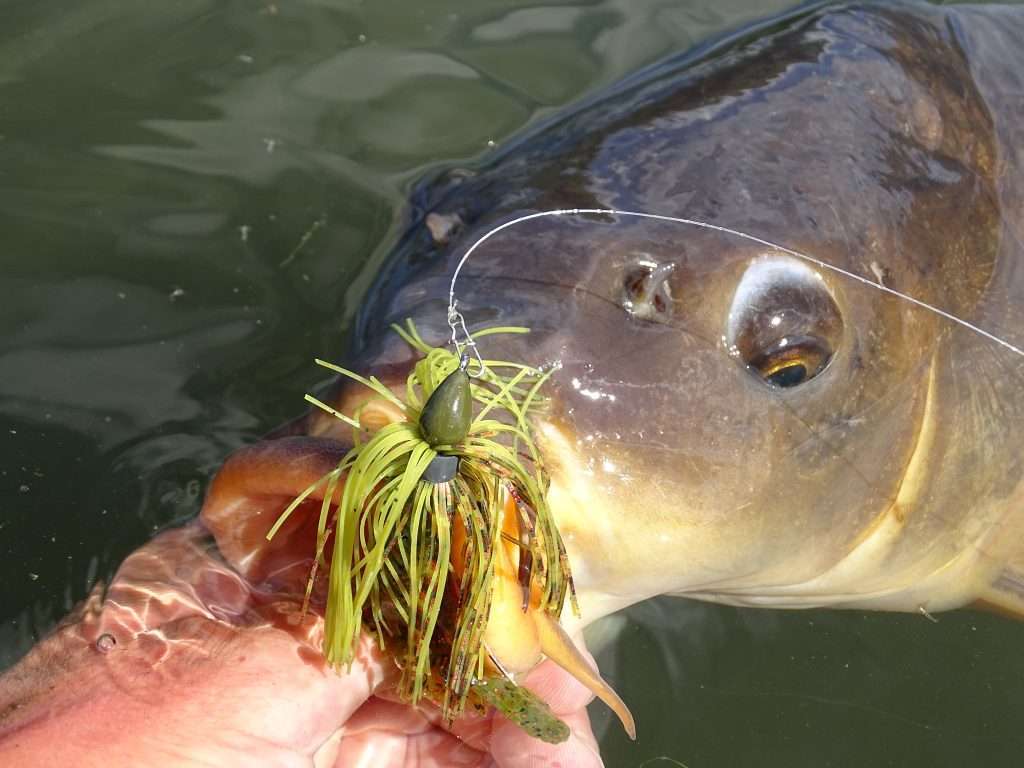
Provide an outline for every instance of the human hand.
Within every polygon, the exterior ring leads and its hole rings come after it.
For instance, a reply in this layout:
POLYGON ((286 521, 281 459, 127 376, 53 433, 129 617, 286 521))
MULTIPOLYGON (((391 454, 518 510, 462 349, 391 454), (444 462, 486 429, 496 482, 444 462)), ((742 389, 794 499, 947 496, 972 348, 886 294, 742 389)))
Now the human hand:
POLYGON ((280 507, 276 497, 243 495, 243 503, 222 507, 203 518, 226 547, 216 548, 206 527, 196 524, 162 534, 127 558, 104 597, 96 592, 81 609, 0 680, 0 764, 12 766, 315 766, 487 766, 602 765, 585 710, 592 694, 554 664, 542 663, 524 683, 542 696, 573 731, 567 743, 553 746, 534 740, 498 714, 464 716, 450 731, 442 727, 436 707, 412 708, 388 696, 396 670, 365 637, 351 669, 339 673, 327 667, 320 653, 323 619, 313 611, 303 615, 289 582, 299 570, 278 552, 263 551, 263 540, 225 537, 242 529, 234 515, 251 515, 260 504, 280 507), (251 579, 258 561, 264 578, 251 579))

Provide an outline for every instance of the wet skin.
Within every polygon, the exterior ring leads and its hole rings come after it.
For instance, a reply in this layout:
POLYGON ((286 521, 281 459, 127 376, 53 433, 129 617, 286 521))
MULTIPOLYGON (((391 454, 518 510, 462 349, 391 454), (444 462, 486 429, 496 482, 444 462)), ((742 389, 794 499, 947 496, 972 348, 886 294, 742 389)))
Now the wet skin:
MULTIPOLYGON (((738 604, 792 607, 823 605, 935 611, 979 600, 1020 612, 1017 542, 1021 525, 1020 363, 1015 355, 923 308, 768 247, 690 227, 608 216, 538 220, 509 229, 476 254, 460 281, 460 306, 471 326, 523 323, 534 330, 526 340, 487 338, 486 357, 562 364, 551 385, 552 411, 536 425, 553 480, 550 499, 570 554, 585 623, 653 594, 674 593, 738 604)), ((364 307, 352 367, 398 383, 412 360, 387 323, 413 316, 427 339, 443 341, 447 282, 460 255, 477 236, 515 215, 560 207, 617 208, 688 217, 751 232, 942 308, 1020 344, 1020 159, 1020 52, 1024 15, 1016 9, 913 8, 855 8, 796 16, 751 44, 724 50, 684 72, 670 61, 535 131, 477 174, 453 172, 426 183, 415 193, 413 219, 364 307)), ((314 413, 231 458, 211 490, 201 518, 217 547, 197 528, 166 534, 128 560, 102 603, 98 598, 0 681, 0 753, 25 766, 59 742, 75 765, 96 752, 183 763, 206 748, 215 763, 243 753, 273 764, 309 764, 318 749, 330 765, 347 716, 387 678, 388 668, 368 650, 353 679, 334 676, 316 658, 317 619, 291 624, 312 550, 310 516, 298 515, 269 548, 262 537, 281 507, 348 447, 347 428, 314 413)), ((402 710, 377 698, 361 711, 409 749, 387 764, 403 764, 417 735, 439 750, 469 749, 419 720, 408 737, 402 710)), ((578 689, 559 704, 576 726, 573 761, 593 752, 578 689)), ((502 755, 504 726, 488 721, 472 744, 502 755)), ((348 411, 365 393, 345 386, 334 391, 335 404, 348 411)), ((351 750, 385 738, 353 728, 351 750)), ((569 683, 541 667, 547 689, 569 683)), ((491 759, 473 749, 469 765, 491 759)), ((520 741, 505 756, 528 754, 520 741)))

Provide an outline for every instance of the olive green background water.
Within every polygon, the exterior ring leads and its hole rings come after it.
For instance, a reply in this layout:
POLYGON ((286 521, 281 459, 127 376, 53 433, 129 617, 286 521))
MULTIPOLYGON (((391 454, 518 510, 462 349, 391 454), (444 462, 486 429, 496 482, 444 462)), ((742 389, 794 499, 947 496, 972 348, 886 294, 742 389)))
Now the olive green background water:
MULTIPOLYGON (((311 358, 339 354, 359 298, 399 227, 405 193, 431 165, 479 161, 521 127, 659 58, 786 5, 772 0, 613 0, 556 4, 487 0, 246 0, 178 0, 174 2, 7 0, 0 2, 0 634, 0 667, 8 666, 152 532, 196 514, 207 482, 227 453, 301 410, 303 393, 320 380, 311 358)), ((857 613, 740 611, 665 598, 611 618, 590 632, 602 666, 638 716, 639 740, 630 744, 599 704, 592 711, 609 766, 1019 766, 1024 748, 1024 625, 968 612, 928 618, 857 613)))

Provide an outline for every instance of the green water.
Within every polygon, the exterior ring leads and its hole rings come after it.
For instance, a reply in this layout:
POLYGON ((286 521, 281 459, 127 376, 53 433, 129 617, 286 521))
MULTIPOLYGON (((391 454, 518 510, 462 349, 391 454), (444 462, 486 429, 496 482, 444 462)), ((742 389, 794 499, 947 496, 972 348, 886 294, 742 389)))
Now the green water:
MULTIPOLYGON (((432 165, 478 159, 524 125, 666 54, 784 6, 785 2, 636 0, 536 5, 500 0, 434 2, 297 0, 181 0, 173 2, 7 0, 0 11, 0 436, 3 460, 0 472, 0 666, 8 665, 155 530, 195 515, 209 478, 227 453, 301 410, 301 395, 320 379, 310 360, 340 351, 362 292, 399 228, 404 197, 412 182, 432 165)), ((939 617, 755 612, 662 599, 611 619, 592 632, 602 666, 638 716, 640 739, 631 745, 597 704, 592 711, 609 766, 1018 766, 1024 745, 1024 626, 967 612, 939 617)))

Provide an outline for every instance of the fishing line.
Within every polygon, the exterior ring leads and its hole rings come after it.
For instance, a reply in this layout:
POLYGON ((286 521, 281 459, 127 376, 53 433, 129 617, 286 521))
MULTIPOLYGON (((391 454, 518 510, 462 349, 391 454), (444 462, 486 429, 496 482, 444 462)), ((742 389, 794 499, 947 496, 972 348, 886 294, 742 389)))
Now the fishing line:
POLYGON ((464 316, 458 311, 455 293, 456 283, 463 267, 474 252, 489 239, 500 232, 513 226, 535 219, 560 216, 593 215, 624 216, 689 225, 737 237, 781 252, 902 299, 944 318, 1007 349, 1018 356, 1024 357, 1023 349, 970 322, 929 303, 822 260, 771 241, 729 227, 687 218, 660 214, 604 208, 572 208, 547 210, 519 216, 493 228, 477 239, 462 256, 453 273, 449 289, 448 322, 451 332, 450 342, 460 353, 471 348, 480 367, 469 375, 476 377, 482 376, 486 369, 475 342, 467 330, 464 316), (460 343, 458 337, 461 329, 463 339, 460 343))

